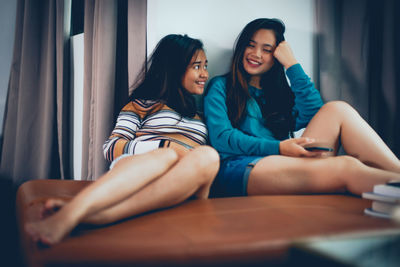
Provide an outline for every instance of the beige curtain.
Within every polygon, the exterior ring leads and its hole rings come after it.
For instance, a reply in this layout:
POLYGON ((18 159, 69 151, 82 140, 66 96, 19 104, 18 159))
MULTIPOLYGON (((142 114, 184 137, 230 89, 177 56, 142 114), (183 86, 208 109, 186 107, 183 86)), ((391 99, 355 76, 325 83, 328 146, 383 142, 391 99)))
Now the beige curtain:
POLYGON ((19 0, 17 6, 17 15, 13 57, 10 76, 4 124, 4 136, 1 154, 1 177, 13 180, 14 184, 18 185, 25 181, 33 179, 64 178, 69 177, 69 152, 68 148, 69 134, 69 99, 67 71, 65 64, 68 49, 68 30, 65 26, 64 7, 69 1, 56 0, 40 1, 40 5, 35 1, 19 0))
POLYGON ((134 80, 138 71, 146 58, 146 10, 147 0, 113 1, 92 1, 85 2, 85 15, 84 38, 85 51, 84 68, 84 104, 83 125, 82 178, 88 180, 95 180, 108 169, 108 163, 104 160, 102 145, 111 132, 118 112, 127 101, 129 84, 134 80))

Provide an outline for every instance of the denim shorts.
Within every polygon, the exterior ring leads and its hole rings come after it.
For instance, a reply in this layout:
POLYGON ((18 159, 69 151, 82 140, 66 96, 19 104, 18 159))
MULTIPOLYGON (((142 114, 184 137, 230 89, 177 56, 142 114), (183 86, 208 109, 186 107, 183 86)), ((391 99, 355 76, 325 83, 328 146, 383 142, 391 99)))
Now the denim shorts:
POLYGON ((251 171, 255 165, 259 160, 264 158, 259 156, 234 156, 228 158, 221 161, 220 168, 218 174, 213 183, 210 192, 210 197, 226 197, 243 196, 247 196, 247 189, 248 179, 251 171))

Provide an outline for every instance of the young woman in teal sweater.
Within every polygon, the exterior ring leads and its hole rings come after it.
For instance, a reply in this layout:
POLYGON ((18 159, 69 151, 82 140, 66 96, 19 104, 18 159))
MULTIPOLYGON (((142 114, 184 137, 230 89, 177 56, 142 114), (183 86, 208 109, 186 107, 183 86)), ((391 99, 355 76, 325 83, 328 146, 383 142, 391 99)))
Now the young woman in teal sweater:
POLYGON ((229 74, 211 79, 204 101, 204 111, 211 144, 219 153, 222 161, 219 173, 212 187, 213 194, 219 196, 237 196, 271 194, 295 194, 341 192, 348 191, 359 196, 362 192, 370 191, 375 184, 383 183, 400 178, 400 161, 375 132, 350 105, 341 101, 335 101, 324 104, 318 92, 297 61, 284 37, 285 25, 278 19, 257 19, 247 24, 237 39, 229 74), (293 132, 305 127, 302 137, 293 138, 293 132), (337 156, 339 144, 343 146, 347 156, 337 156), (290 82, 290 87, 285 75, 285 70, 290 82))

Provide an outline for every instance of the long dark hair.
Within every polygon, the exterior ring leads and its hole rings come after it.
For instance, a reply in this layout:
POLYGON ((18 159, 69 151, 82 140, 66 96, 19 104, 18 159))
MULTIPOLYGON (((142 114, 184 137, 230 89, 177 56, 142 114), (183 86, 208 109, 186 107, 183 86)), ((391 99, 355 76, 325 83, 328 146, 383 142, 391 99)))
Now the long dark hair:
POLYGON ((191 38, 185 35, 170 34, 161 39, 157 45, 148 61, 144 65, 136 83, 137 85, 129 98, 129 102, 135 99, 154 100, 158 100, 162 101, 177 112, 186 117, 193 117, 196 113, 196 107, 194 97, 182 87, 182 79, 191 60, 196 53, 203 49, 203 44, 200 40, 191 38))
MULTIPOLYGON (((277 19, 260 18, 252 21, 246 25, 236 41, 230 71, 227 75, 227 93, 226 102, 228 109, 228 115, 231 122, 234 127, 238 128, 241 121, 244 117, 246 103, 250 96, 248 86, 251 76, 243 69, 243 58, 245 50, 256 31, 263 29, 273 30, 276 38, 276 46, 284 40, 285 25, 281 20, 277 19)), ((260 82, 260 87, 265 90, 264 101, 259 102, 265 122, 265 126, 273 133, 276 138, 281 140, 286 138, 291 134, 294 129, 294 119, 292 113, 292 109, 294 105, 294 95, 288 83, 285 75, 283 67, 276 59, 271 69, 262 75, 260 82)))

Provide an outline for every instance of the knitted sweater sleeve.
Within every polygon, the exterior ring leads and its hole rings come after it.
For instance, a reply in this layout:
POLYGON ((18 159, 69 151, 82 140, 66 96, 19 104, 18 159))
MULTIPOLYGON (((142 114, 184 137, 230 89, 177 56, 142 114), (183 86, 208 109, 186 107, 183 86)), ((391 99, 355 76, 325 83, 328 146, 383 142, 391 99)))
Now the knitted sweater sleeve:
POLYGON ((217 77, 210 81, 210 82, 206 96, 204 98, 204 114, 209 133, 210 142, 213 147, 220 153, 222 158, 232 155, 254 155, 265 156, 275 154, 279 154, 279 140, 270 140, 259 137, 249 135, 238 129, 233 127, 228 116, 226 102, 226 87, 225 78, 221 77, 217 77))
POLYGON ((307 126, 307 125, 323 104, 320 94, 316 88, 302 68, 300 64, 295 64, 288 69, 286 73, 290 81, 291 87, 295 95, 295 104, 293 109, 296 114, 297 112, 296 123, 296 131, 307 126))

